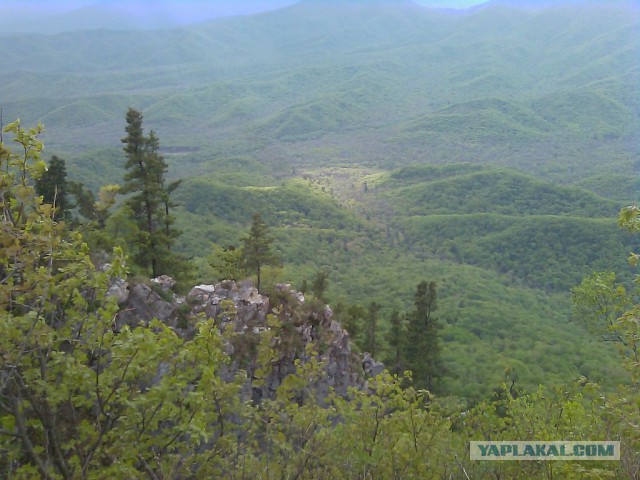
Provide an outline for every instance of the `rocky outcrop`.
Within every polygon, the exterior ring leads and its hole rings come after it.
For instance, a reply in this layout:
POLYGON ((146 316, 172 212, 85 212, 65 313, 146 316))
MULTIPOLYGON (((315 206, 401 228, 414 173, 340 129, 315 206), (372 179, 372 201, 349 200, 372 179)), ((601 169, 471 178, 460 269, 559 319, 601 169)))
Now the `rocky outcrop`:
POLYGON ((134 327, 142 324, 146 326, 154 317, 172 327, 176 327, 177 316, 176 315, 177 305, 172 297, 170 302, 150 287, 144 284, 136 284, 128 287, 128 293, 125 300, 119 303, 120 310, 116 318, 116 322, 117 328, 121 328, 124 324, 134 327))
POLYGON ((241 284, 231 281, 225 281, 214 285, 200 285, 193 288, 186 297, 186 302, 192 306, 193 314, 203 313, 209 318, 217 319, 219 324, 227 323, 233 318, 236 323, 236 330, 241 331, 254 324, 265 324, 267 315, 270 310, 269 299, 261 294, 249 283, 241 284))
POLYGON ((172 291, 176 284, 176 281, 172 278, 166 275, 161 275, 161 276, 151 279, 151 283, 158 286, 162 292, 168 293, 172 291))
POLYGON ((187 338, 193 336, 198 319, 203 316, 214 319, 221 333, 231 329, 228 351, 233 359, 228 374, 241 369, 247 371, 248 381, 247 389, 255 401, 265 398, 271 398, 286 376, 296 371, 296 362, 308 362, 312 356, 320 361, 322 372, 313 381, 317 397, 324 398, 332 388, 340 395, 346 395, 349 387, 366 388, 366 378, 382 373, 384 366, 366 354, 362 355, 354 352, 349 334, 334 318, 331 308, 316 301, 307 302, 303 294, 292 289, 290 285, 278 285, 270 298, 258 292, 249 282, 241 283, 226 281, 211 285, 200 285, 193 287, 186 297, 177 297, 169 292, 175 284, 168 276, 152 280, 153 288, 143 284, 128 285, 117 281, 109 292, 118 298, 120 309, 116 324, 119 329, 125 324, 134 327, 156 318, 167 324, 180 335, 187 338), (271 362, 270 372, 259 381, 254 381, 253 374, 257 367, 255 353, 252 348, 267 331, 270 335, 275 358, 271 362), (278 322, 269 321, 270 316, 278 322))

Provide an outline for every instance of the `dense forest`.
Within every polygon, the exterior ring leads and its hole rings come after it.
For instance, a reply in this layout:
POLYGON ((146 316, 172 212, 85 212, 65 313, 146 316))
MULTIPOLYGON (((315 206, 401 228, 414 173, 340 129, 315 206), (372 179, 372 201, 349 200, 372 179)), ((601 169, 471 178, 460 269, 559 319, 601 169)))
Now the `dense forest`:
POLYGON ((0 478, 637 478, 640 459, 638 263, 640 170, 638 105, 639 9, 632 2, 569 2, 534 8, 499 1, 457 12, 425 8, 409 1, 325 2, 305 0, 279 10, 166 30, 85 30, 56 34, 0 34, 4 48, 0 60, 0 186, 3 227, 0 237, 0 478), (474 462, 469 459, 470 440, 556 440, 621 440, 620 462, 474 462))

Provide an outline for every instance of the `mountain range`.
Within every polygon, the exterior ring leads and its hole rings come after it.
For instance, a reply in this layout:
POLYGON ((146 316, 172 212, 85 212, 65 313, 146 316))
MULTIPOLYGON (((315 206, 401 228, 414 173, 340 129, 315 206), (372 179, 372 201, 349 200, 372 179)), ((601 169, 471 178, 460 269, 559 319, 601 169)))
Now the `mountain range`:
MULTIPOLYGON (((101 29, 117 30, 156 29, 174 28, 220 18, 249 15, 276 10, 289 5, 295 4, 297 0, 245 0, 235 1, 217 0, 213 1, 191 0, 180 2, 173 0, 156 0, 151 4, 145 0, 138 0, 127 2, 120 0, 98 0, 52 1, 44 3, 37 0, 12 1, 6 0, 0 7, 0 32, 27 32, 52 34, 71 31, 101 29)), ((438 8, 464 14, 468 11, 499 5, 530 9, 539 9, 551 6, 585 3, 585 0, 556 0, 540 1, 518 0, 491 0, 484 2, 480 0, 415 0, 416 4, 429 8, 438 8)), ((319 4, 344 3, 331 0, 303 0, 319 4)), ((356 2, 371 5, 378 0, 347 0, 346 4, 356 2)), ((383 3, 398 3, 398 0, 387 0, 383 3)), ((414 3, 412 0, 401 0, 406 3, 414 3)))
POLYGON ((92 188, 122 181, 124 114, 129 106, 143 111, 145 128, 155 130, 172 177, 184 180, 175 193, 177 224, 184 231, 177 249, 191 256, 203 276, 214 276, 208 260, 213 245, 237 245, 252 214, 259 209, 273 228, 284 269, 279 273, 288 281, 301 283, 322 269, 330 274, 328 294, 335 303, 386 301, 380 318, 411 305, 414 286, 426 277, 440 284, 445 359, 452 373, 449 391, 468 398, 486 395, 502 380, 502 369, 514 365, 526 387, 581 374, 615 383, 619 372, 612 370, 612 352, 570 321, 569 289, 592 270, 617 269, 628 283, 627 254, 638 241, 616 229, 614 218, 620 207, 638 201, 640 189, 640 13, 636 2, 567 2, 548 4, 498 1, 463 10, 425 8, 411 1, 305 1, 259 14, 216 19, 171 29, 85 30, 60 33, 0 33, 0 105, 4 124, 19 117, 25 126, 44 122, 46 155, 57 154, 66 160, 70 177, 92 188), (469 373, 479 364, 495 365, 468 380, 469 373))
POLYGON ((581 6, 568 6, 532 11, 498 5, 473 10, 462 16, 423 8, 409 2, 341 3, 308 1, 264 14, 220 20, 168 31, 87 31, 54 35, 3 35, 0 82, 0 98, 6 119, 19 116, 26 121, 42 120, 49 128, 51 148, 66 153, 117 144, 121 133, 119 118, 129 105, 141 109, 162 138, 164 146, 176 151, 187 144, 202 151, 242 153, 252 151, 263 161, 270 163, 276 154, 283 162, 333 162, 332 156, 318 154, 317 141, 348 152, 349 162, 381 165, 419 162, 475 161, 505 164, 566 181, 584 180, 603 170, 628 172, 637 167, 639 57, 638 10, 626 2, 581 6), (563 156, 562 166, 553 160, 563 156))

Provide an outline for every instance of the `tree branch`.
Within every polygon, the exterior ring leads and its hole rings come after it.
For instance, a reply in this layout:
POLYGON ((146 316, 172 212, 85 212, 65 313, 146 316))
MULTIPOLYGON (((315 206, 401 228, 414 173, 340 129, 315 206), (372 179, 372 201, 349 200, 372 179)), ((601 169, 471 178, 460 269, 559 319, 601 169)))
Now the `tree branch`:
POLYGON ((51 477, 46 466, 43 461, 35 450, 28 435, 25 424, 25 420, 22 413, 20 404, 17 398, 13 398, 13 414, 19 438, 20 438, 28 456, 29 456, 31 460, 38 468, 43 477, 48 480, 52 478, 51 477))

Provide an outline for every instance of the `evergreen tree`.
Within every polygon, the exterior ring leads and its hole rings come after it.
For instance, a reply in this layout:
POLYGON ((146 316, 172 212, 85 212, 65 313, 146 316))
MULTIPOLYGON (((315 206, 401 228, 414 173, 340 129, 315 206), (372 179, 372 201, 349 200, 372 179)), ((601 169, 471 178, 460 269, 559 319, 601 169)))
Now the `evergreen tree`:
POLYGON ((328 279, 329 273, 325 270, 319 270, 315 275, 313 279, 311 288, 316 297, 320 300, 324 300, 324 294, 328 286, 328 279))
POLYGON ((441 326, 434 313, 437 306, 436 282, 421 281, 417 286, 413 311, 408 315, 407 338, 405 347, 407 367, 413 372, 415 385, 435 392, 438 387, 438 380, 444 373, 441 358, 441 348, 439 334, 441 326))
POLYGON ((91 224, 92 230, 103 230, 111 214, 110 209, 116 203, 116 197, 120 190, 119 185, 105 185, 101 187, 97 199, 92 191, 86 188, 82 183, 76 182, 69 182, 68 186, 69 192, 75 197, 78 213, 91 224))
POLYGON ((225 247, 214 245, 212 254, 208 258, 208 264, 212 268, 212 272, 217 280, 239 280, 241 276, 245 273, 243 266, 242 250, 237 248, 233 244, 225 247))
POLYGON ((375 302, 371 302, 367 309, 367 310, 364 345, 363 347, 365 351, 369 352, 372 357, 376 357, 377 337, 377 333, 378 315, 381 305, 375 302))
MULTIPOLYGON (((120 185, 105 185, 100 188, 97 196, 80 182, 68 182, 69 193, 75 198, 78 216, 74 217, 72 226, 80 231, 90 248, 96 260, 104 259, 104 254, 109 255, 116 245, 123 247, 132 236, 124 237, 113 232, 108 226, 112 215, 111 208, 115 205, 117 195, 120 189, 120 185)), ((118 226, 118 230, 122 230, 122 226, 129 225, 135 232, 137 228, 128 217, 124 218, 120 217, 115 222, 118 226)))
POLYGON ((64 160, 54 155, 49 162, 47 169, 35 183, 37 194, 43 197, 43 202, 55 206, 56 210, 53 217, 56 221, 69 218, 71 206, 69 199, 69 186, 67 180, 67 174, 66 165, 64 160))
POLYGON ((170 273, 176 266, 174 255, 168 254, 179 232, 172 228, 173 219, 168 210, 172 205, 169 199, 170 195, 177 187, 180 182, 174 182, 165 188, 165 177, 167 165, 164 159, 159 153, 159 140, 152 130, 148 136, 144 135, 142 113, 130 107, 126 115, 126 137, 122 139, 127 159, 125 167, 128 171, 124 178, 125 184, 121 193, 132 194, 126 201, 140 230, 135 242, 137 247, 135 259, 140 266, 150 269, 154 277, 164 273, 170 273))
MULTIPOLYGON (((170 209, 178 205, 170 200, 171 195, 181 183, 182 180, 177 180, 169 183, 165 189, 164 183, 162 183, 163 191, 163 202, 165 213, 164 220, 165 234, 167 238, 176 238, 181 232, 171 227, 175 222, 175 217, 170 214, 170 209)), ((170 244, 168 248, 172 248, 170 244)))
POLYGON ((356 344, 359 349, 363 349, 364 343, 362 340, 362 336, 363 324, 367 315, 367 311, 363 306, 358 304, 346 305, 346 306, 339 304, 334 312, 337 319, 341 324, 349 333, 352 341, 356 344))
POLYGON ((96 214, 95 207, 96 198, 92 191, 88 189, 80 182, 71 181, 68 185, 70 194, 75 198, 75 202, 77 206, 77 211, 80 216, 78 219, 78 223, 83 223, 84 219, 90 222, 98 222, 98 223, 98 227, 104 227, 104 223, 99 222, 96 214))
POLYGON ((247 269, 256 273, 257 279, 257 288, 260 292, 261 282, 262 267, 266 265, 277 265, 279 261, 278 257, 273 253, 271 249, 274 239, 270 234, 268 226, 262 219, 260 213, 255 213, 252 218, 252 222, 249 235, 242 239, 243 245, 243 253, 244 263, 247 269))
POLYGON ((402 353, 405 343, 406 330, 405 329, 405 318, 396 310, 394 310, 390 318, 390 328, 388 341, 391 352, 390 358, 385 362, 390 366, 390 370, 393 374, 400 375, 402 372, 402 353))

